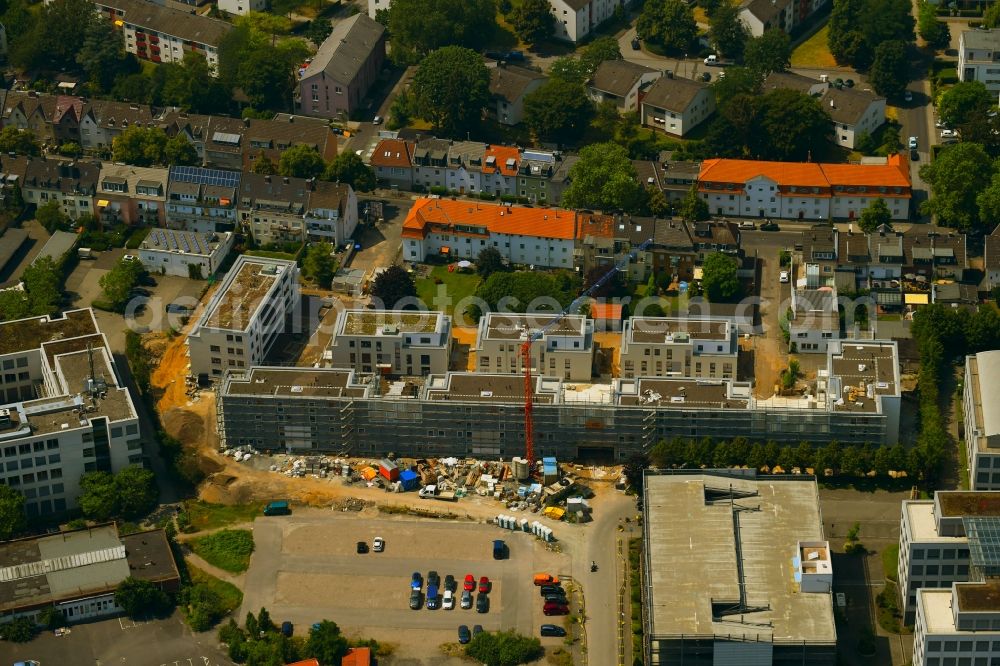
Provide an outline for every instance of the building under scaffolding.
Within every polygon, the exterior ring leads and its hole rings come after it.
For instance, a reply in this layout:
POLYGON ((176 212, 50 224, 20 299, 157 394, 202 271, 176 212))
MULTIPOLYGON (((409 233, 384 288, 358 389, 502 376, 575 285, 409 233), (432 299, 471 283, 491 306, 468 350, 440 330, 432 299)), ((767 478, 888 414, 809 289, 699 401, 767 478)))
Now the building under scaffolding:
POLYGON ((824 539, 816 481, 811 477, 771 476, 759 483, 751 471, 727 470, 646 473, 644 484, 643 610, 645 663, 652 665, 714 666, 725 665, 753 666, 788 665, 831 666, 836 663, 836 635, 831 592, 833 573, 829 545, 824 539))

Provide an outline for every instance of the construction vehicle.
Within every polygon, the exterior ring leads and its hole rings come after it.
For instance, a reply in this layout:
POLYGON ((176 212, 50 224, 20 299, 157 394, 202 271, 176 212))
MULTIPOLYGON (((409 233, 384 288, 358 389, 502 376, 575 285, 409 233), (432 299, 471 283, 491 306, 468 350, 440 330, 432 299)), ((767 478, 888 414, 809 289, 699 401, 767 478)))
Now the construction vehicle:
POLYGON ((520 353, 524 370, 524 402, 526 458, 531 470, 534 471, 535 461, 533 443, 533 383, 531 369, 531 347, 534 342, 542 338, 544 334, 560 323, 568 314, 577 312, 584 301, 627 266, 638 253, 644 250, 651 244, 653 239, 647 239, 619 261, 599 279, 592 285, 580 294, 572 303, 558 314, 544 326, 537 330, 527 332, 526 337, 520 348, 520 353))
POLYGON ((427 485, 419 491, 418 495, 420 498, 431 499, 436 499, 446 501, 457 501, 455 493, 451 491, 439 491, 437 485, 427 485))

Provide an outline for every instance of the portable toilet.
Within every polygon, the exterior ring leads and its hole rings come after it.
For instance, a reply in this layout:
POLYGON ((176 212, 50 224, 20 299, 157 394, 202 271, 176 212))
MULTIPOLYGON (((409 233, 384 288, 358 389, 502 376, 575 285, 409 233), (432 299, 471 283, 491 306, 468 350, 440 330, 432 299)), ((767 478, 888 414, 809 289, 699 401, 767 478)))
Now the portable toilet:
POLYGON ((527 518, 521 518, 519 522, 519 526, 521 531, 525 532, 529 532, 528 523, 529 522, 527 518))

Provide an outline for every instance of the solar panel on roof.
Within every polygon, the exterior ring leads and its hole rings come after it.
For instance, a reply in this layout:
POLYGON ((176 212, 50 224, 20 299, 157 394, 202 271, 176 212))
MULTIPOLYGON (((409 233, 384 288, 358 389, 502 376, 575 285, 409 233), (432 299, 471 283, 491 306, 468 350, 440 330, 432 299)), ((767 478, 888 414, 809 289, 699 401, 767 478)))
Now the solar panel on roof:
POLYGON ((189 166, 175 166, 170 168, 170 179, 181 182, 230 187, 238 187, 240 172, 189 166))

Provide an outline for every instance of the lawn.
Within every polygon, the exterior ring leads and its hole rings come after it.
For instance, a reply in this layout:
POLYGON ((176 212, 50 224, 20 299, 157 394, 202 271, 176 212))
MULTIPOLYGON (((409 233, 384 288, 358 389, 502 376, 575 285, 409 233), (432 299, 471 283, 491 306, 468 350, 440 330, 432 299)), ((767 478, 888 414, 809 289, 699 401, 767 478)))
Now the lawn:
POLYGON ((417 280, 416 285, 418 296, 429 309, 434 310, 438 309, 443 310, 448 314, 453 314, 455 305, 465 298, 473 295, 480 280, 479 276, 474 273, 449 272, 447 265, 433 266, 429 277, 417 280), (438 302, 440 287, 444 287, 444 301, 438 302), (436 279, 440 284, 436 283, 436 279))
POLYGON ((791 61, 792 67, 815 68, 821 68, 836 67, 836 62, 829 50, 828 43, 829 25, 826 25, 799 46, 792 52, 791 61))
POLYGON ((191 540, 189 544, 193 552, 210 564, 231 573, 241 573, 248 568, 250 557, 254 548, 252 531, 248 530, 239 530, 225 529, 206 536, 191 540))
POLYGON ((884 577, 889 580, 895 582, 898 580, 898 563, 899 547, 897 543, 884 549, 881 554, 884 577))
POLYGON ((239 608, 242 603, 243 597, 242 591, 238 588, 230 583, 221 580, 189 564, 187 568, 192 584, 196 584, 203 585, 209 588, 217 594, 221 600, 223 608, 226 614, 239 608))
POLYGON ((185 505, 185 509, 191 524, 197 531, 214 529, 240 523, 252 522, 262 511, 263 503, 257 502, 231 506, 210 503, 199 501, 188 501, 185 505))

